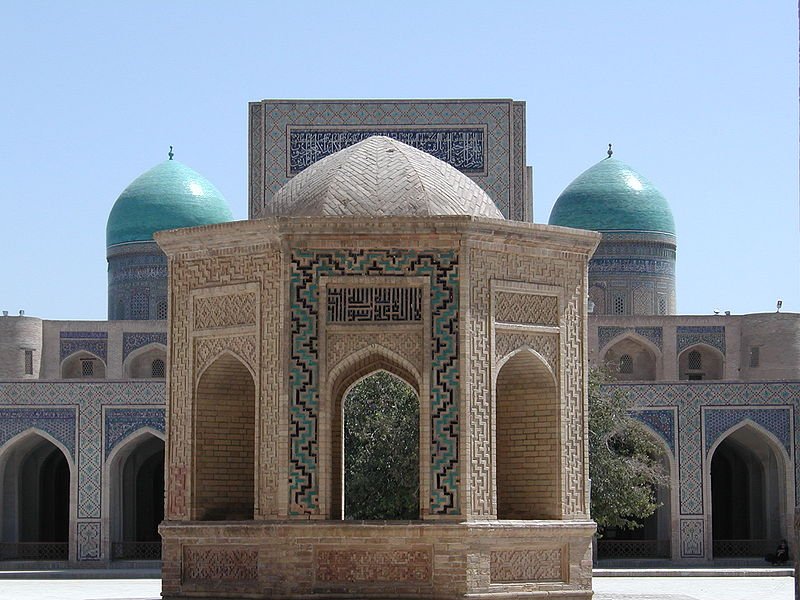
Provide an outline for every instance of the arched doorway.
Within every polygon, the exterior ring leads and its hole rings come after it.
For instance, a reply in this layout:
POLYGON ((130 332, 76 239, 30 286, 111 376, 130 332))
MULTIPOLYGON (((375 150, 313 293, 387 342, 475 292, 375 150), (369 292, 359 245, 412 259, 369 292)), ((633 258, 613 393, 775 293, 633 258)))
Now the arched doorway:
POLYGON ((341 403, 343 506, 343 519, 364 520, 407 520, 419 518, 420 495, 419 458, 419 402, 415 390, 401 378, 381 369, 359 380, 346 393, 341 403))
POLYGON ((528 350, 520 350, 502 365, 496 380, 496 482, 498 519, 559 519, 561 512, 561 463, 560 410, 555 379, 543 361, 528 350))
POLYGON ((126 378, 138 379, 145 378, 164 379, 166 372, 166 348, 160 344, 150 344, 150 345, 136 350, 127 358, 123 366, 123 370, 126 378))
POLYGON ((718 349, 702 344, 697 344, 684 350, 679 356, 679 378, 682 380, 718 380, 723 379, 724 367, 724 356, 718 349))
POLYGON ((714 558, 733 557, 747 557, 762 558, 768 553, 774 551, 781 539, 788 539, 786 511, 786 468, 783 454, 765 432, 750 424, 746 424, 724 437, 713 450, 710 469, 713 554, 714 558))
POLYGON ((197 448, 193 486, 193 518, 197 520, 215 521, 234 520, 252 520, 254 516, 255 442, 255 383, 250 371, 238 358, 227 352, 217 358, 201 375, 196 392, 195 444, 197 448))
POLYGON ((5 451, 2 461, 2 548, 0 560, 67 560, 68 555, 70 505, 70 465, 64 452, 50 440, 35 431, 20 438, 5 451))
POLYGON ((668 449, 659 436, 642 425, 641 430, 647 433, 653 444, 653 457, 659 463, 661 472, 664 476, 663 481, 651 487, 653 499, 657 507, 653 514, 643 520, 636 519, 641 526, 633 529, 606 528, 597 543, 598 559, 670 559, 672 555, 672 517, 673 495, 672 483, 674 472, 674 464, 668 449))
POLYGON ((111 556, 112 560, 158 560, 161 556, 161 545, 158 527, 164 516, 164 440, 149 432, 141 432, 131 438, 116 450, 109 460, 109 496, 111 556))

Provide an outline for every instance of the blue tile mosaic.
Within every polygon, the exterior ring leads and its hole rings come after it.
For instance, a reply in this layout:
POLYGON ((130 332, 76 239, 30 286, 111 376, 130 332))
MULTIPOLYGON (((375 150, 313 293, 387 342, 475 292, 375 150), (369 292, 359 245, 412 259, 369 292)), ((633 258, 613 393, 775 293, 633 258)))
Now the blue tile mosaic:
POLYGON ((42 407, 14 408, 3 406, 0 409, 0 447, 17 435, 29 429, 38 429, 48 434, 65 446, 73 460, 76 458, 75 450, 76 446, 76 407, 46 408, 42 407))
POLYGON ((751 421, 759 425, 772 434, 780 441, 790 456, 792 455, 792 424, 793 420, 792 407, 761 408, 705 408, 703 412, 704 417, 705 451, 707 453, 720 436, 732 427, 747 420, 751 421))
POLYGON ((428 252, 399 249, 385 249, 353 252, 305 250, 293 252, 290 285, 292 320, 292 354, 289 372, 290 400, 290 452, 289 501, 291 514, 317 514, 319 510, 319 476, 317 471, 319 398, 318 318, 319 312, 319 276, 352 275, 378 277, 385 275, 430 276, 430 298, 433 353, 431 363, 431 487, 430 514, 459 514, 458 495, 459 468, 458 359, 458 258, 455 252, 432 251, 428 252))
POLYGON ((133 433, 143 428, 149 427, 161 433, 165 433, 165 408, 163 406, 148 408, 109 408, 105 409, 104 455, 106 459, 116 445, 133 433))
POLYGON ((696 344, 703 343, 717 349, 724 355, 726 351, 725 330, 725 326, 678 326, 676 331, 677 339, 676 349, 678 354, 687 348, 696 344))
POLYGON ((485 170, 486 156, 485 131, 483 127, 463 128, 446 128, 404 129, 375 127, 355 130, 329 129, 306 129, 289 127, 289 174, 295 175, 317 161, 369 137, 377 135, 389 137, 428 153, 465 173, 481 173, 485 170))
POLYGON ((143 333, 137 332, 123 332, 123 361, 127 358, 130 353, 137 349, 152 343, 157 343, 166 346, 167 342, 167 332, 147 332, 143 333))
POLYGON ((666 408, 664 409, 638 409, 631 412, 632 416, 648 426, 662 438, 667 444, 674 457, 675 454, 675 412, 673 408, 666 408))

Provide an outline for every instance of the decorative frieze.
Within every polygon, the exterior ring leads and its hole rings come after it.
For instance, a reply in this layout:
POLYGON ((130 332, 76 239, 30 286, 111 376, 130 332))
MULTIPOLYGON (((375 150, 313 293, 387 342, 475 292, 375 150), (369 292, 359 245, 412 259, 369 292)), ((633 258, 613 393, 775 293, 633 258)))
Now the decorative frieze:
POLYGON ((243 582, 256 581, 258 574, 258 552, 256 548, 226 548, 198 546, 184 547, 183 560, 183 582, 243 582))
POLYGON ((208 296, 199 296, 194 298, 193 313, 195 330, 212 329, 230 327, 255 325, 257 317, 257 301, 255 293, 238 293, 231 294, 208 296))
POLYGON ((558 309, 558 298, 554 296, 498 291, 495 296, 494 316, 496 321, 506 323, 511 323, 531 325, 558 326, 559 322, 558 309))

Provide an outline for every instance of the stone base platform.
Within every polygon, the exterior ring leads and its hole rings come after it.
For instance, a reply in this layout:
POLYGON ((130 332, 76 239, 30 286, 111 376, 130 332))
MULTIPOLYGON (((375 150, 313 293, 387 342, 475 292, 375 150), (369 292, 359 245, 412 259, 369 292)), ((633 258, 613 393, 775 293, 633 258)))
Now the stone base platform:
POLYGON ((589 599, 591 595, 591 541, 596 525, 590 521, 450 521, 372 522, 332 521, 165 522, 159 527, 163 540, 163 598, 530 598, 589 599))

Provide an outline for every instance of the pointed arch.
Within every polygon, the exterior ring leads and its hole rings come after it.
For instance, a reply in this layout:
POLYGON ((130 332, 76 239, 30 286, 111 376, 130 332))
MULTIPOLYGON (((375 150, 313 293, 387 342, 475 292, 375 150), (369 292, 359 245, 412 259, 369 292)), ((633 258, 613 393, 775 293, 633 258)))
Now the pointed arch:
POLYGON ((195 417, 193 476, 192 481, 192 518, 196 520, 252 520, 254 515, 255 495, 255 420, 256 408, 255 377, 246 363, 229 350, 224 350, 198 376, 194 395, 195 417))
MULTIPOLYGON (((343 519, 343 460, 343 400, 357 383, 375 373, 385 371, 411 387, 419 400, 419 457, 424 456, 423 442, 429 430, 425 425, 429 417, 429 403, 421 400, 426 397, 423 378, 410 362, 391 350, 379 344, 371 344, 345 357, 328 372, 323 414, 325 418, 321 423, 321 445, 329 451, 321 453, 320 462, 321 471, 326 474, 320 484, 323 509, 334 519, 343 519), (325 457, 331 458, 326 462, 325 457)), ((423 466, 424 460, 419 459, 420 491, 420 504, 427 498, 427 485, 424 479, 423 466)))
POLYGON ((107 515, 107 530, 103 538, 106 544, 104 555, 111 559, 148 559, 157 560, 160 556, 160 539, 157 532, 157 526, 164 518, 164 477, 165 435, 152 427, 147 426, 134 431, 114 446, 104 463, 103 514, 107 515))
POLYGON ((75 506, 72 500, 76 495, 76 470, 73 456, 61 442, 43 430, 31 427, 15 436, 0 447, 0 528, 0 540, 8 545, 13 558, 29 560, 64 560, 68 558, 75 514, 75 506))
POLYGON ((553 378, 554 382, 558 380, 554 367, 549 360, 536 350, 526 344, 515 349, 504 356, 497 361, 494 371, 495 376, 494 379, 497 380, 497 375, 505 364, 520 352, 527 352, 531 354, 539 361, 543 364, 553 378))
POLYGON ((74 352, 63 359, 60 364, 60 373, 62 379, 102 379, 106 377, 107 366, 105 361, 96 354, 84 349, 81 349, 74 352), (91 363, 91 367, 87 367, 86 363, 91 363))
POLYGON ((149 378, 154 378, 152 362, 156 360, 161 360, 166 365, 167 353, 167 347, 163 344, 156 342, 152 342, 131 352, 126 358, 123 363, 123 376, 130 379, 149 378))
POLYGON ((196 373, 195 380, 198 386, 201 379, 209 369, 213 366, 221 359, 225 358, 232 359, 240 363, 248 372, 254 382, 257 380, 256 374, 253 369, 248 360, 233 350, 228 348, 225 348, 217 353, 205 362, 196 373))
POLYGON ((792 540, 792 508, 794 504, 794 481, 790 457, 785 447, 776 436, 751 419, 744 419, 722 433, 711 446, 705 456, 704 478, 707 492, 706 509, 711 527, 710 536, 714 557, 736 556, 762 557, 773 551, 781 539, 792 540))
POLYGON ((683 349, 678 355, 679 380, 719 380, 724 378, 725 360, 725 355, 718 349, 708 344, 702 342, 698 342, 683 349), (700 364, 692 364, 692 353, 699 353, 700 364))
POLYGON ((557 519, 561 517, 562 469, 560 406, 556 379, 544 360, 534 352, 521 349, 513 353, 501 365, 496 374, 494 389, 496 511, 498 519, 557 519))
POLYGON ((598 541, 598 556, 602 559, 650 558, 675 559, 678 555, 677 543, 679 536, 677 529, 673 522, 677 523, 677 519, 673 519, 673 512, 679 505, 678 493, 679 488, 676 458, 666 440, 647 423, 636 419, 636 426, 649 437, 658 448, 660 460, 668 478, 664 485, 657 485, 655 491, 655 499, 658 506, 651 516, 641 521, 641 527, 632 530, 614 531, 614 538, 606 537, 598 541))
POLYGON ((654 381, 660 377, 663 363, 661 350, 651 341, 633 331, 625 331, 614 338, 602 348, 599 357, 599 364, 608 366, 611 371, 615 373, 620 380, 643 381, 654 381), (629 373, 621 372, 620 368, 624 356, 630 357, 631 369, 629 373))

